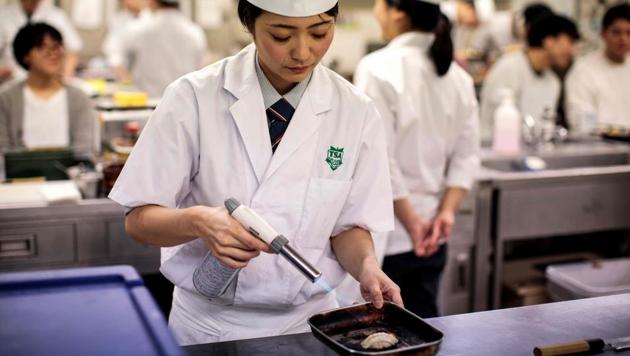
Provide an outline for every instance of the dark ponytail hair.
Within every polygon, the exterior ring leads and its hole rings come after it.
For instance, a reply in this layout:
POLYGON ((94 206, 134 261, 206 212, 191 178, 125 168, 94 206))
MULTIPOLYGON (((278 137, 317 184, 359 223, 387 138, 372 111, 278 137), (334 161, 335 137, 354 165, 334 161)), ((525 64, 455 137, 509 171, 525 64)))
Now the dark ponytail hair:
POLYGON ((434 32, 435 34, 435 39, 429 50, 429 54, 435 66, 437 72, 439 76, 444 76, 450 68, 454 57, 454 47, 451 35, 452 26, 448 18, 444 14, 440 14, 439 18, 439 22, 434 32))
POLYGON ((448 71, 451 65, 453 58, 453 44, 450 36, 451 28, 451 24, 445 16, 441 14, 439 6, 428 2, 415 0, 385 0, 388 5, 406 13, 410 20, 410 25, 412 30, 423 32, 431 32, 435 33, 436 38, 429 50, 428 54, 435 66, 437 72, 439 76, 445 75, 448 71))

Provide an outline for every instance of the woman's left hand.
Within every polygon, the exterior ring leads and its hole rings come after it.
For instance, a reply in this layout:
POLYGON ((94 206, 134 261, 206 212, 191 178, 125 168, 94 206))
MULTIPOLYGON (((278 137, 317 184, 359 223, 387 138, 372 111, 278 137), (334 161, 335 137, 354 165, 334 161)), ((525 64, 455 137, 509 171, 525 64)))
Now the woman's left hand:
POLYGON ((380 309, 383 305, 385 301, 390 301, 404 308, 404 306, 400 292, 400 288, 382 271, 375 260, 366 262, 359 277, 360 289, 363 298, 367 301, 371 301, 375 307, 380 309))

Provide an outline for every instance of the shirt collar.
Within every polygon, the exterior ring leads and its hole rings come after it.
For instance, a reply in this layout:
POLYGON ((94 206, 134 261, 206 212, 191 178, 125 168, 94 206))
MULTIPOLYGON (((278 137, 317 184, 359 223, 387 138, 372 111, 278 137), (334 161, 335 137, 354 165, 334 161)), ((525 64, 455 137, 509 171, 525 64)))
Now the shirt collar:
POLYGON ((271 84, 260 66, 257 54, 256 52, 255 59, 256 73, 262 92, 265 109, 267 109, 279 100, 284 97, 291 105, 295 109, 298 105, 312 77, 312 73, 306 79, 299 83, 290 91, 283 96, 280 95, 271 84))
POLYGON ((435 35, 431 33, 425 33, 417 31, 410 31, 399 35, 390 41, 388 47, 400 48, 403 47, 417 47, 424 50, 429 48, 432 44, 434 40, 435 35))

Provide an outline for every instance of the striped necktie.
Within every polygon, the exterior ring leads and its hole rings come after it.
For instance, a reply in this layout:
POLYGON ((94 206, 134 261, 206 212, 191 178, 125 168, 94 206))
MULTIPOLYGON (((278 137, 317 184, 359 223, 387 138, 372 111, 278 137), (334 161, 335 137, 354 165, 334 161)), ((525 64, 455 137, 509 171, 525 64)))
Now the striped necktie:
POLYGON ((288 101, 283 98, 279 99, 279 100, 266 110, 267 118, 272 146, 272 150, 274 153, 280 142, 290 122, 295 110, 288 101))

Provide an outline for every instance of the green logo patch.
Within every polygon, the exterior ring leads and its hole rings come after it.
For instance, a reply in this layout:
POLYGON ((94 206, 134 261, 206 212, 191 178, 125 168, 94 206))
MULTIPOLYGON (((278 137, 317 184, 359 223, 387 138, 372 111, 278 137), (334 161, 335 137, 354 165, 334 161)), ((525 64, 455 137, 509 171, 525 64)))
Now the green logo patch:
POLYGON ((344 148, 339 148, 332 146, 331 145, 327 152, 327 156, 325 160, 325 161, 334 172, 338 167, 342 165, 343 163, 344 148))

